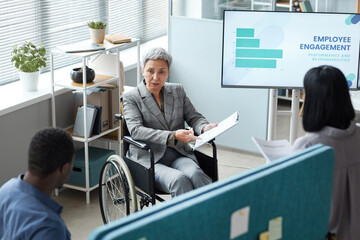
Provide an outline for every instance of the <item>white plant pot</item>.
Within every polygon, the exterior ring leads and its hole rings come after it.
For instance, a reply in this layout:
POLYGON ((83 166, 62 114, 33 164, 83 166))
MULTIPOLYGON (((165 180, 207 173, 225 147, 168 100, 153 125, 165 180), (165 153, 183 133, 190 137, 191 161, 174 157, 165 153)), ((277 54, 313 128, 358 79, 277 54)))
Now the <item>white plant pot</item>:
POLYGON ((20 83, 21 81, 22 86, 24 91, 37 91, 38 87, 39 73, 39 71, 35 72, 25 72, 19 71, 20 83))
POLYGON ((105 29, 91 29, 90 27, 90 31, 91 41, 97 43, 103 43, 105 36, 105 29))

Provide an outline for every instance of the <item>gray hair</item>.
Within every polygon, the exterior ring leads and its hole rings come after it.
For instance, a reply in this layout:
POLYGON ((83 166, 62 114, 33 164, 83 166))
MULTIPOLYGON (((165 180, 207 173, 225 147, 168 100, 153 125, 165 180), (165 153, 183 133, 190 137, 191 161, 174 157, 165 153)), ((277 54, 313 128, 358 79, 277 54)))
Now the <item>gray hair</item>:
POLYGON ((143 58, 141 64, 141 68, 143 68, 144 70, 145 65, 148 60, 165 60, 167 63, 169 69, 172 61, 172 58, 170 54, 166 52, 167 51, 162 48, 158 47, 159 48, 153 48, 151 49, 143 55, 143 58))

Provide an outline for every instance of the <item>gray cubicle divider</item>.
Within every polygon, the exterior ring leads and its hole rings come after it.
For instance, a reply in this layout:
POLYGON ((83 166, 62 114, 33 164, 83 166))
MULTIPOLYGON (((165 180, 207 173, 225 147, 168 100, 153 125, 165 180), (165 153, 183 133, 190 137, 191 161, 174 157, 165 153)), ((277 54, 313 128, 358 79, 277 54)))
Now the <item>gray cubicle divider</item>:
POLYGON ((171 66, 171 72, 169 76, 169 82, 182 83, 187 94, 198 111, 204 115, 211 122, 219 122, 229 116, 236 111, 239 111, 239 123, 233 128, 216 138, 216 145, 223 146, 246 151, 258 152, 258 150, 251 140, 252 135, 262 139, 266 139, 267 133, 268 106, 269 96, 268 89, 241 89, 221 88, 222 45, 222 21, 171 16, 169 23, 169 51, 173 57, 173 62, 171 66))
POLYGON ((329 146, 317 145, 264 166, 251 170, 244 174, 240 174, 195 190, 168 201, 133 214, 114 223, 97 228, 90 236, 90 240, 111 239, 141 240, 182 239, 237 239, 258 240, 260 234, 269 230, 274 234, 281 234, 281 239, 324 239, 327 230, 330 208, 334 155, 333 151, 329 146))

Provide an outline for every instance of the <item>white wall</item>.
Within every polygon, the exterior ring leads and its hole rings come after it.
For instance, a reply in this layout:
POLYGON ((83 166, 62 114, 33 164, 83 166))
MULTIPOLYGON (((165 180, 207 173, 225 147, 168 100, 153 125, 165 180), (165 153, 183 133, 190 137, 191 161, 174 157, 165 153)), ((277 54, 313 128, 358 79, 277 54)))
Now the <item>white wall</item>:
POLYGON ((185 15, 190 17, 197 18, 201 18, 202 0, 185 0, 185 15))
POLYGON ((219 145, 242 150, 258 152, 250 138, 254 135, 265 140, 267 131, 268 95, 268 90, 264 89, 239 89, 221 88, 222 41, 222 21, 187 18, 183 17, 171 17, 170 21, 169 44, 169 50, 173 57, 173 61, 169 81, 182 83, 189 97, 199 112, 201 112, 209 121, 214 122, 220 121, 236 111, 240 112, 238 125, 223 134, 216 139, 216 144, 219 145))
MULTIPOLYGON (((34 104, 6 114, 0 117, 1 134, 0 135, 0 150, 1 156, 0 167, 1 171, 0 178, 0 186, 9 179, 25 172, 27 168, 27 153, 29 144, 32 137, 37 131, 45 127, 51 127, 51 108, 50 99, 48 99, 35 104, 34 104)), ((72 108, 73 100, 71 91, 56 97, 57 113, 57 124, 61 127, 66 127, 72 124, 73 119, 72 108)))

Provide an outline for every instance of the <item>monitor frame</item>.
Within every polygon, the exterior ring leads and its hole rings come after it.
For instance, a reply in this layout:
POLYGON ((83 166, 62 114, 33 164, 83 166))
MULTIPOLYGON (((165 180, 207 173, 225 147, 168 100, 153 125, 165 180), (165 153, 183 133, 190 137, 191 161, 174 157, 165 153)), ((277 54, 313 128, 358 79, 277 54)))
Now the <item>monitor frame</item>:
MULTIPOLYGON (((224 10, 222 42, 222 52, 221 75, 221 88, 260 88, 283 89, 303 89, 303 76, 305 75, 303 72, 301 79, 298 80, 297 84, 285 84, 281 85, 277 84, 262 84, 258 85, 246 84, 231 84, 224 82, 225 55, 227 48, 231 48, 226 46, 229 42, 225 37, 226 31, 230 31, 227 28, 227 24, 229 14, 234 12, 238 13, 255 14, 266 14, 271 15, 275 14, 281 16, 280 14, 297 15, 301 15, 305 18, 310 15, 324 16, 325 15, 343 15, 344 17, 348 16, 356 16, 360 19, 360 14, 354 13, 336 13, 314 12, 295 12, 273 11, 247 10, 224 10)), ((355 36, 357 42, 351 45, 357 49, 357 53, 354 58, 356 58, 357 64, 357 68, 354 80, 352 80, 352 85, 349 90, 355 90, 360 89, 360 69, 359 65, 360 61, 360 35, 352 34, 351 37, 355 36)), ((319 64, 313 64, 312 67, 323 65, 332 65, 325 62, 326 63, 319 62, 319 64)), ((360 29, 360 23, 357 23, 356 27, 360 29)), ((335 64, 331 66, 337 67, 341 64, 335 64)), ((250 27, 252 23, 250 24, 246 24, 250 27)), ((235 59, 235 56, 232 57, 235 59)), ((311 67, 307 68, 310 69, 311 67)))

